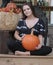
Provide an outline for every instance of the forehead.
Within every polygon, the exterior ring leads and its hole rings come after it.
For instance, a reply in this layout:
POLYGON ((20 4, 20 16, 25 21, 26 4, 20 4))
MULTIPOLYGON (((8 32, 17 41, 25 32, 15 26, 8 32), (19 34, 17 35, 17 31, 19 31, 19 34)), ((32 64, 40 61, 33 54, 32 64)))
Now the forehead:
POLYGON ((30 8, 30 6, 26 5, 24 5, 23 8, 24 9, 30 8))

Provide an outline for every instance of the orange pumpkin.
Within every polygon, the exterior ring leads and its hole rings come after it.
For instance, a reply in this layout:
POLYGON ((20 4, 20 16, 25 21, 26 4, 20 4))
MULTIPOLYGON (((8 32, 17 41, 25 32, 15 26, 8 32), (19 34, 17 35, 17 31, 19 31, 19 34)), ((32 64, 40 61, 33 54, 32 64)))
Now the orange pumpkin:
POLYGON ((8 3, 6 7, 11 8, 9 9, 13 8, 16 9, 17 7, 15 3, 8 3))
POLYGON ((10 12, 10 10, 7 6, 5 9, 5 12, 10 12))
POLYGON ((35 49, 38 45, 40 42, 38 37, 34 35, 25 35, 25 36, 22 41, 22 43, 23 47, 27 50, 31 50, 29 51, 35 50, 35 49))
POLYGON ((14 12, 18 14, 22 11, 21 10, 20 8, 16 8, 14 12))
POLYGON ((5 12, 6 8, 1 8, 2 10, 1 11, 5 12))
POLYGON ((6 11, 11 11, 11 9, 14 13, 14 11, 17 7, 15 3, 8 3, 6 7, 6 11))

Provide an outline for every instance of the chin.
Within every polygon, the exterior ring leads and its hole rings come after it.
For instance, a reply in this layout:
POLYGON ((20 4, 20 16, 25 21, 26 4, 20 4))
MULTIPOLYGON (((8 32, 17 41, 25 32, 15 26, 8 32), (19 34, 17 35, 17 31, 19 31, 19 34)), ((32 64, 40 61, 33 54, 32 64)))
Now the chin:
POLYGON ((32 15, 29 14, 25 16, 27 16, 28 17, 32 15))

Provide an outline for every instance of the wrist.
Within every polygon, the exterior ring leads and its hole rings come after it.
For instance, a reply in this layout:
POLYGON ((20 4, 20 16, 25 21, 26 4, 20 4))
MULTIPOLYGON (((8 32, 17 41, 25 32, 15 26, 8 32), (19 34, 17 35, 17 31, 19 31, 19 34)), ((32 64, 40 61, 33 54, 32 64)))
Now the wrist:
POLYGON ((22 41, 22 38, 20 36, 19 40, 22 41))

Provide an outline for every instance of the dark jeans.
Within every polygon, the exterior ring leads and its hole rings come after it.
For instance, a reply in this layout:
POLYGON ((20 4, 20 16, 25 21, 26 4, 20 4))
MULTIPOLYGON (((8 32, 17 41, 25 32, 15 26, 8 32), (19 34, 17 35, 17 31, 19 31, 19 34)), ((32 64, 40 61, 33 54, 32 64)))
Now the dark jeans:
MULTIPOLYGON (((16 50, 25 52, 27 50, 25 49, 24 49, 21 42, 17 40, 11 39, 9 39, 7 43, 7 45, 10 51, 11 50, 14 54, 16 50)), ((51 47, 47 46, 43 46, 38 50, 30 51, 30 54, 33 55, 41 55, 42 56, 47 55, 52 52, 52 51, 51 47)))

